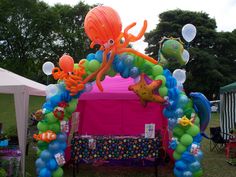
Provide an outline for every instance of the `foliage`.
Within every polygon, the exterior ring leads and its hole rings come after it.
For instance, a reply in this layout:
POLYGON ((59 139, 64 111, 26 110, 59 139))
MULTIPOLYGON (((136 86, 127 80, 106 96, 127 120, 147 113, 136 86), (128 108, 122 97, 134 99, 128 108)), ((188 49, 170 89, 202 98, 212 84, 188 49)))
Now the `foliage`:
POLYGON ((51 7, 44 3, 36 0, 0 0, 0 67, 8 69, 19 74, 41 82, 45 82, 46 78, 43 73, 41 68, 43 63, 48 60, 55 63, 63 53, 68 53, 76 59, 80 58, 84 58, 89 51, 89 41, 84 32, 83 27, 83 23, 85 16, 91 7, 80 1, 76 6, 72 7, 67 5, 56 5, 51 7))
MULTIPOLYGON (((229 83, 234 81, 236 76, 235 69, 236 61, 235 63, 234 59, 236 55, 235 50, 236 32, 229 33, 221 32, 216 32, 216 24, 215 19, 210 18, 208 14, 201 12, 196 12, 177 10, 172 10, 160 14, 160 22, 155 29, 145 35, 145 41, 148 42, 148 46, 145 51, 145 52, 156 59, 158 55, 159 46, 158 41, 160 41, 163 36, 172 37, 180 37, 182 28, 185 24, 190 23, 196 26, 197 30, 197 36, 190 44, 186 44, 185 48, 189 51, 191 59, 188 64, 184 66, 187 72, 188 79, 185 84, 186 92, 197 91, 203 92, 210 100, 214 94, 218 95, 219 87, 223 86, 229 83)), ((170 61, 168 66, 172 71, 181 66, 175 61, 170 61)))

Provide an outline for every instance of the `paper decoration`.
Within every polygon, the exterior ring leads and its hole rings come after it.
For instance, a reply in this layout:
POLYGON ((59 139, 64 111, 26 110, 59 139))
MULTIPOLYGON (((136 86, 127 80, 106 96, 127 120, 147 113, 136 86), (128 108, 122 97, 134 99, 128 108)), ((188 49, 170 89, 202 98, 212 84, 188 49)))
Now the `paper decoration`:
POLYGON ((155 124, 145 124, 145 138, 155 138, 155 124))
POLYGON ((89 139, 88 146, 89 144, 89 149, 96 149, 96 140, 94 139, 89 139))
POLYGON ((58 166, 62 166, 66 163, 64 155, 61 153, 56 153, 58 154, 54 154, 56 155, 54 156, 58 165, 58 166))
POLYGON ((68 133, 69 131, 69 122, 64 120, 60 122, 61 129, 61 133, 62 132, 68 133))
POLYGON ((191 148, 190 152, 194 155, 196 156, 198 153, 200 149, 200 146, 197 144, 193 143, 191 147, 191 148))

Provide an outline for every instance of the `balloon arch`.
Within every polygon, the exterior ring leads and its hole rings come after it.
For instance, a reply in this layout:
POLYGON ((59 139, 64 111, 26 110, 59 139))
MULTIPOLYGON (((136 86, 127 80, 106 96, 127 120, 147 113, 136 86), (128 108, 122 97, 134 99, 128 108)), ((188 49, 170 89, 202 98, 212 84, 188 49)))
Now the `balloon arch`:
MULTIPOLYGON (((210 111, 209 102, 202 93, 191 93, 189 99, 186 95, 183 89, 183 84, 186 78, 185 71, 177 68, 172 74, 165 66, 168 59, 176 59, 182 65, 187 64, 189 57, 188 51, 184 49, 183 44, 180 39, 165 37, 161 40, 158 61, 131 48, 128 48, 129 43, 137 41, 144 35, 148 23, 145 20, 142 28, 137 36, 132 35, 129 30, 137 24, 133 23, 126 27, 123 32, 120 18, 117 12, 111 8, 106 6, 98 6, 89 11, 85 19, 84 27, 86 33, 92 42, 91 47, 97 44, 101 46, 99 50, 95 53, 90 53, 86 59, 81 59, 79 63, 75 64, 73 58, 65 54, 59 60, 59 67, 54 67, 53 63, 48 63, 43 66, 44 73, 48 75, 52 74, 55 80, 59 80, 57 84, 48 85, 46 91, 47 96, 40 116, 38 116, 39 122, 37 126, 40 134, 33 136, 38 142, 38 158, 36 161, 36 169, 39 177, 59 177, 63 176, 63 167, 64 151, 67 146, 66 142, 67 138, 65 127, 68 120, 77 107, 79 96, 84 92, 89 92, 92 88, 95 81, 99 89, 103 91, 101 81, 104 80, 106 75, 114 76, 118 73, 124 78, 132 77, 134 80, 134 85, 129 86, 129 90, 135 92, 139 97, 143 105, 146 106, 148 102, 156 102, 165 106, 163 113, 168 120, 168 128, 172 138, 169 144, 169 148, 173 149, 173 157, 175 160, 174 175, 179 177, 186 176, 202 176, 203 172, 200 164, 203 154, 200 148, 200 143, 202 139, 201 133, 206 129, 210 119, 210 111)), ((182 32, 184 39, 188 42, 192 41, 196 34, 196 29, 192 24, 188 24, 183 27, 182 32)))

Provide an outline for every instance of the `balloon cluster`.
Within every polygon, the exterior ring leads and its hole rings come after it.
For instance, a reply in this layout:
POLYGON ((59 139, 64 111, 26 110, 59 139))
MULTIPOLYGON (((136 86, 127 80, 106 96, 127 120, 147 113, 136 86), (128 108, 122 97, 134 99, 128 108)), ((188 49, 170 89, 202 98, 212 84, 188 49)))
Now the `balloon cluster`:
MULTIPOLYGON (((182 41, 178 38, 168 38, 164 37, 160 43, 159 57, 159 64, 153 59, 127 47, 128 43, 139 40, 144 33, 147 25, 145 20, 142 30, 138 36, 131 35, 127 31, 136 24, 132 24, 126 28, 124 32, 125 42, 121 43, 117 40, 122 30, 118 28, 115 34, 114 30, 106 29, 96 31, 97 26, 92 22, 100 23, 99 16, 94 17, 92 12, 89 16, 86 20, 86 32, 92 40, 92 46, 96 44, 102 45, 100 50, 95 53, 91 53, 87 55, 86 59, 82 59, 76 64, 70 55, 63 55, 59 60, 59 67, 54 67, 53 63, 45 63, 43 66, 43 72, 47 75, 52 74, 55 80, 59 80, 57 84, 51 84, 46 87, 46 101, 42 106, 43 118, 37 125, 40 134, 33 136, 38 142, 38 158, 36 161, 36 168, 39 177, 61 177, 63 174, 62 166, 64 162, 64 151, 67 146, 66 140, 69 127, 67 122, 71 115, 76 109, 79 97, 82 93, 91 91, 93 87, 93 81, 96 79, 98 87, 102 90, 100 80, 104 80, 106 75, 113 77, 118 73, 124 78, 132 77, 136 84, 132 86, 132 90, 139 96, 141 101, 147 101, 161 100, 165 105, 163 112, 164 116, 168 119, 168 128, 173 134, 170 144, 170 148, 174 150, 173 156, 176 161, 174 169, 174 174, 178 177, 202 176, 202 171, 200 161, 203 155, 200 146, 201 139, 200 126, 203 131, 209 122, 209 110, 204 108, 209 104, 203 95, 193 94, 192 99, 188 98, 183 89, 183 84, 186 79, 186 72, 182 69, 176 69, 173 73, 162 67, 171 59, 175 59, 182 65, 187 64, 189 60, 189 55, 188 51, 184 49, 182 41), (106 35, 99 36, 102 32, 109 33, 107 40, 106 35), (138 88, 145 88, 147 92, 139 91, 138 88), (113 37, 111 41, 110 36, 113 37), (203 114, 200 113, 204 110, 203 114)), ((102 18, 104 23, 113 23, 117 22, 116 27, 121 27, 119 17, 112 8, 100 6, 92 10, 97 13, 111 11, 116 20, 110 21, 105 12, 102 18)), ((192 24, 188 24, 182 28, 183 37, 188 43, 196 36, 196 29, 192 24)), ((109 24, 104 26, 110 26, 109 24)))
MULTIPOLYGON (((59 133, 57 134, 57 138, 56 140, 51 142, 48 144, 48 148, 42 151, 39 156, 35 163, 36 169, 39 177, 62 177, 63 175, 63 170, 60 166, 60 162, 59 161, 56 157, 57 153, 59 155, 64 155, 64 151, 67 146, 66 139, 67 141, 67 135, 64 133, 59 133)), ((44 142, 40 141, 38 142, 39 148, 42 147, 44 147, 46 144, 44 142)))

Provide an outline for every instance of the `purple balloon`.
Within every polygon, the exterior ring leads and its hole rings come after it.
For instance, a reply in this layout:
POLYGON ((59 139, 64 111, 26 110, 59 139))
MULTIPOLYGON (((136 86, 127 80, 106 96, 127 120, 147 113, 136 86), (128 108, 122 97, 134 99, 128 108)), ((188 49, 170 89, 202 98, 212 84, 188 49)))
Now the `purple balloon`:
POLYGON ((84 88, 85 92, 89 92, 93 89, 93 85, 90 83, 86 83, 85 86, 85 90, 84 88))

